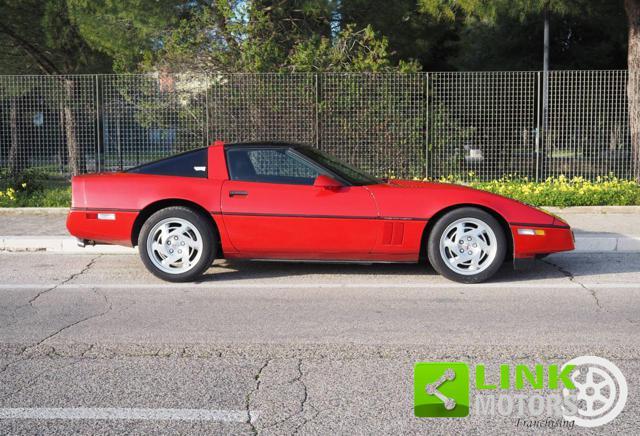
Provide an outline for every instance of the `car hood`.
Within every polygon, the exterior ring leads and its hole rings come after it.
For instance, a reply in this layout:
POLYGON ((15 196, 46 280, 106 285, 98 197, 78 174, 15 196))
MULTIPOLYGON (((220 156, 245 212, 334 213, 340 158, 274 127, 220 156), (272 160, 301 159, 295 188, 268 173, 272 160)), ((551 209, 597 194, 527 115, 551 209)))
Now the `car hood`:
POLYGON ((499 214, 510 224, 567 225, 564 221, 554 215, 540 209, 510 198, 466 186, 447 183, 392 179, 387 183, 369 186, 378 203, 381 215, 386 216, 403 216, 429 219, 445 209, 461 205, 476 206, 491 210, 499 214))

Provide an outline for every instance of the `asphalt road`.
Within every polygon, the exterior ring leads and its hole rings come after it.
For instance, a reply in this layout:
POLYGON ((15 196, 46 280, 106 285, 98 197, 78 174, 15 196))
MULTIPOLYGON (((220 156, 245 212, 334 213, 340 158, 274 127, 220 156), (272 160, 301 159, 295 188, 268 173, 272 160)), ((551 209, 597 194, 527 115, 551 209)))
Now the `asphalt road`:
MULTIPOLYGON (((596 355, 610 359, 620 367, 630 386, 625 410, 611 423, 590 432, 636 433, 640 422, 640 254, 555 254, 527 271, 513 272, 506 267, 491 284, 462 286, 442 279, 424 265, 339 265, 217 262, 200 283, 175 285, 162 282, 149 275, 135 256, 0 253, 0 433, 97 434, 140 432, 302 434, 511 433, 526 430, 515 426, 514 418, 476 415, 458 419, 426 419, 413 417, 413 365, 422 361, 460 361, 486 364, 492 369, 503 363, 563 363, 579 355, 596 355)), ((575 427, 572 432, 589 432, 575 427)))

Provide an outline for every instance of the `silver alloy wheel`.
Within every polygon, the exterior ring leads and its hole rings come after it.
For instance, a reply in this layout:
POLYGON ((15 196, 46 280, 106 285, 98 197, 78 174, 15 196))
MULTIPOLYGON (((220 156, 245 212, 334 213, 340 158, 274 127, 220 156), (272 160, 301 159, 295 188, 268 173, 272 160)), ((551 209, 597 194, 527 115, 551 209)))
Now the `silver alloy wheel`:
POLYGON ((444 231, 439 241, 440 254, 446 265, 456 273, 464 275, 475 275, 485 270, 492 264, 497 252, 497 239, 491 227, 481 220, 474 218, 462 218, 451 223, 444 231))
POLYGON ((194 224, 182 218, 167 218, 157 223, 151 230, 147 239, 147 253, 153 264, 160 270, 170 274, 178 274, 186 272, 192 269, 198 262, 202 256, 203 246, 202 236, 194 224))

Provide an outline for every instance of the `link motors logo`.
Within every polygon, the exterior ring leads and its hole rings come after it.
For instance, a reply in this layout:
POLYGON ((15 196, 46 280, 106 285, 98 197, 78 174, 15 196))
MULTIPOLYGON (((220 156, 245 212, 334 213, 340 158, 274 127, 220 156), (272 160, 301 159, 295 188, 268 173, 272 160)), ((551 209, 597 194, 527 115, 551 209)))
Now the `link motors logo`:
POLYGON ((464 417, 470 414, 510 416, 517 418, 517 425, 532 426, 549 426, 549 421, 556 426, 562 425, 549 420, 555 418, 571 426, 596 427, 608 423, 617 417, 624 408, 628 393, 626 379, 616 365, 606 359, 594 356, 582 356, 571 360, 562 366, 537 364, 532 368, 526 365, 500 365, 497 383, 490 383, 485 364, 475 365, 475 385, 476 391, 474 408, 470 406, 470 365, 460 362, 433 362, 416 364, 414 371, 414 412, 417 417, 464 417), (538 393, 528 394, 520 392, 526 388, 538 393))
MULTIPOLYGON (((628 393, 628 387, 625 377, 617 366, 608 360, 597 356, 580 356, 566 363, 563 368, 572 365, 574 369, 570 377, 577 390, 575 394, 577 401, 577 409, 574 414, 564 414, 564 418, 569 421, 574 421, 576 425, 583 427, 596 427, 608 423, 617 417, 624 408, 628 393)), ((566 397, 572 395, 570 389, 564 388, 562 393, 566 397)))

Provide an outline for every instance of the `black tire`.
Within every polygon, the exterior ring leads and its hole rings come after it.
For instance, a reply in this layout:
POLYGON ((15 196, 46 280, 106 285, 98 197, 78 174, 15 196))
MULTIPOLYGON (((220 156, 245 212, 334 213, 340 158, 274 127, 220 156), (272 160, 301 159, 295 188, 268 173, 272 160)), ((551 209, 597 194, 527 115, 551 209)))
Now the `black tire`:
POLYGON ((491 277, 499 270, 503 263, 507 252, 507 242, 504 230, 495 218, 490 214, 480 209, 472 207, 462 207, 448 212, 437 221, 429 233, 428 244, 427 249, 428 259, 430 263, 438 273, 447 278, 454 281, 464 283, 479 283, 485 281, 491 277), (469 218, 481 221, 492 230, 496 241, 496 250, 495 255, 492 260, 488 260, 486 266, 480 271, 476 273, 471 272, 471 267, 466 274, 457 272, 449 266, 447 259, 443 257, 440 248, 440 242, 446 229, 453 223, 464 218, 469 218))
POLYGON ((147 269, 156 276, 166 281, 175 282, 187 282, 196 280, 199 277, 209 268, 217 256, 218 238, 217 232, 213 229, 210 223, 199 213, 189 208, 181 206, 172 206, 158 211, 153 214, 146 220, 141 229, 138 240, 139 251, 142 261, 147 269), (199 258, 187 271, 174 273, 164 271, 157 266, 151 258, 153 254, 149 252, 147 244, 149 240, 151 232, 155 226, 163 221, 172 218, 186 221, 191 225, 196 228, 201 237, 202 243, 202 252, 199 258))

